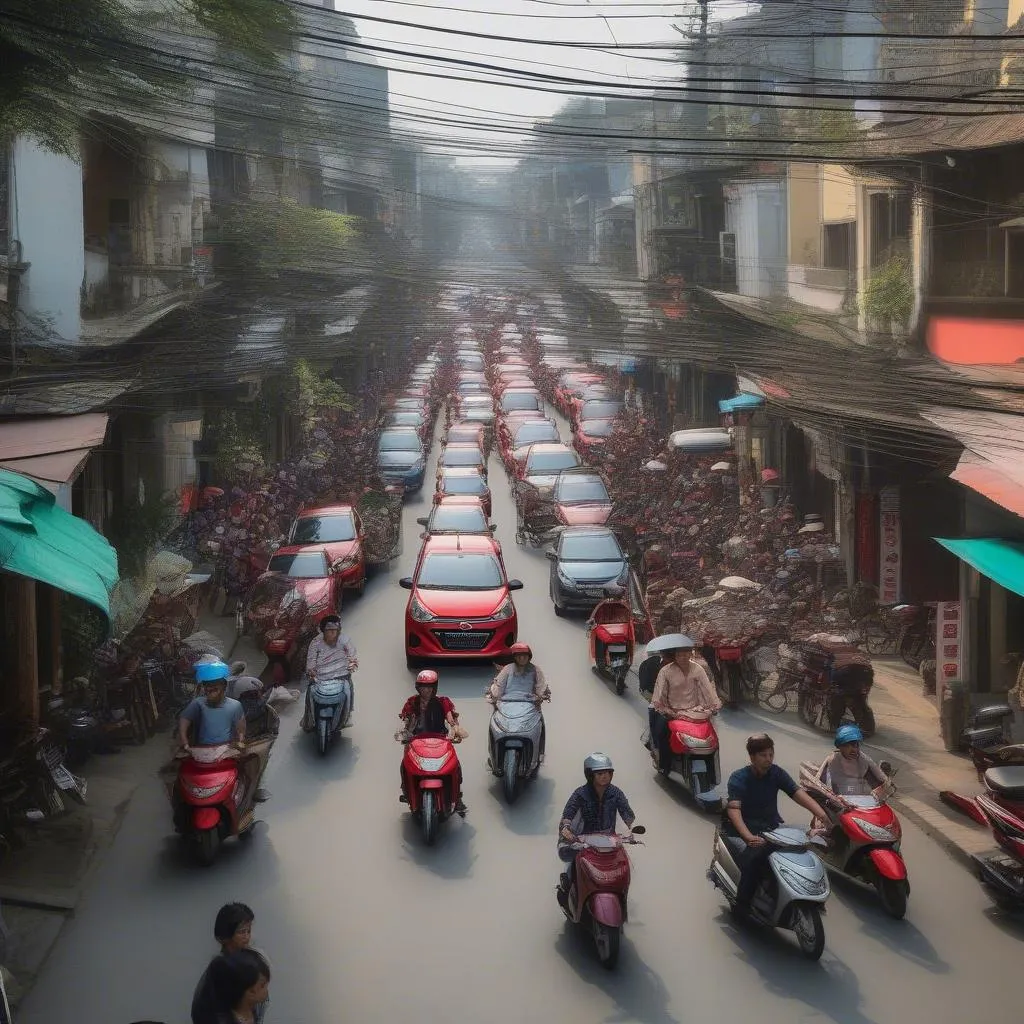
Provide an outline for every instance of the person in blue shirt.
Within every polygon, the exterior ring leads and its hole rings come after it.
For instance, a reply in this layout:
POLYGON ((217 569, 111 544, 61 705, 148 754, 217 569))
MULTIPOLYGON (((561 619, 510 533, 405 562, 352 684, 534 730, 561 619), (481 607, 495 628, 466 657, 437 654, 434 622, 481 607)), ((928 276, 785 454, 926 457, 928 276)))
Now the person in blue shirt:
POLYGON ((768 734, 751 735, 745 744, 751 764, 732 773, 728 781, 728 799, 723 822, 723 833, 741 838, 747 846, 740 856, 741 874, 734 911, 741 920, 749 914, 751 902, 766 867, 771 848, 761 833, 772 830, 782 824, 783 820, 778 811, 778 792, 783 792, 816 817, 824 819, 826 814, 815 800, 793 780, 786 771, 774 763, 774 742, 768 734))
POLYGON ((570 866, 561 876, 557 896, 563 906, 574 881, 576 851, 571 848, 580 835, 614 830, 617 816, 621 818, 627 827, 631 827, 636 817, 623 791, 612 784, 614 768, 609 756, 601 752, 594 752, 584 760, 585 784, 574 791, 565 805, 559 827, 558 856, 570 866))
POLYGON ((194 726, 194 742, 199 746, 209 746, 242 743, 245 738, 246 719, 241 702, 226 695, 230 667, 219 661, 199 663, 196 667, 197 680, 202 688, 202 696, 195 697, 180 714, 178 739, 182 748, 186 753, 190 750, 189 733, 194 726))

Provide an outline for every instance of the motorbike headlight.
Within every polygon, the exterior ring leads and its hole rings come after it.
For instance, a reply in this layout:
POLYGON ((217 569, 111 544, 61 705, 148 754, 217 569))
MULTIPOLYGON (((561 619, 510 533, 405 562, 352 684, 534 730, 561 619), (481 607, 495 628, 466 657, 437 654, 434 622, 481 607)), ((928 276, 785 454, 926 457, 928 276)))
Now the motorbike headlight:
POLYGON ((891 830, 880 826, 870 821, 859 817, 853 816, 851 819, 857 826, 873 840, 881 842, 891 842, 898 838, 898 834, 891 830))
POLYGON ((779 873, 789 886, 796 892, 811 896, 825 895, 828 889, 827 877, 823 873, 819 879, 809 879, 783 866, 778 866, 779 873))
POLYGON ((423 605, 416 596, 413 596, 410 605, 410 614, 414 621, 421 622, 426 622, 434 620, 437 617, 423 605))
POLYGON ((507 619, 511 617, 515 611, 511 596, 506 596, 502 602, 492 615, 493 619, 507 619))

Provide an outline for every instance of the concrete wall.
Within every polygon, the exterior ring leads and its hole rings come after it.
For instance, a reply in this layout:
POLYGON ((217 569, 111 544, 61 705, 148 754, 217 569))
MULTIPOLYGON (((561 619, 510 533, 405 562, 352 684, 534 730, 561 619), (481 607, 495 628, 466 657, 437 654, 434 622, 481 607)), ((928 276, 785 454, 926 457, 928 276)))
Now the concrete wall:
POLYGON ((23 260, 31 265, 22 280, 19 305, 27 316, 45 318, 60 340, 70 344, 78 341, 80 330, 80 295, 85 271, 82 169, 79 162, 44 149, 31 140, 20 138, 14 144, 11 189, 12 238, 21 243, 23 260))
POLYGON ((726 229, 736 234, 737 290, 739 294, 759 298, 767 298, 784 291, 787 260, 786 213, 786 185, 784 181, 740 181, 727 186, 726 229))

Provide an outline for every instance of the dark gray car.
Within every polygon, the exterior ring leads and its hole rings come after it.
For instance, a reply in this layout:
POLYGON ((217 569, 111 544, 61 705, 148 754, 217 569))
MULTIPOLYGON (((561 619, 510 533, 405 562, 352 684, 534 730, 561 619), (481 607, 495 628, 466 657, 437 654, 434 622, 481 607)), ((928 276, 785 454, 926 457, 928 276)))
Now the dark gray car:
POLYGON ((592 609, 605 597, 604 588, 612 584, 623 586, 627 585, 629 568, 627 559, 613 531, 604 527, 569 527, 560 533, 554 549, 546 554, 552 563, 550 577, 550 593, 556 615, 561 615, 568 609, 592 609))

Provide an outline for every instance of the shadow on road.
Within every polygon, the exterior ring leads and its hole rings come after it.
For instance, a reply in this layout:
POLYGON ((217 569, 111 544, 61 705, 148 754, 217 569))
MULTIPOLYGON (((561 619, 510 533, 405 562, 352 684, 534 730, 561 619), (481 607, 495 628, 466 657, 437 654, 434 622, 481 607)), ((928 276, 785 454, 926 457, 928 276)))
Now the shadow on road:
POLYGON ((490 796, 500 805, 505 824, 512 833, 525 836, 550 834, 554 843, 556 824, 552 812, 556 785, 555 780, 541 776, 525 783, 515 804, 510 806, 506 802, 503 795, 503 784, 501 779, 493 779, 488 791, 490 796))
POLYGON ((783 999, 798 999, 813 1009, 823 1018, 842 1024, 875 1024, 874 1020, 862 1013, 859 1007, 862 1001, 858 977, 842 961, 830 955, 827 946, 822 960, 816 964, 808 963, 790 935, 757 925, 738 926, 727 912, 723 911, 718 919, 724 933, 730 934, 737 948, 735 956, 747 962, 759 972, 766 992, 783 999))
POLYGON ((554 945, 554 949, 581 980, 599 989, 618 1007, 618 1011, 603 1018, 602 1024, 637 1021, 646 1024, 681 1024, 670 1012, 668 991, 660 976, 637 955, 635 947, 626 934, 622 934, 619 962, 615 970, 610 971, 600 966, 590 934, 582 928, 564 921, 563 928, 554 945))
POLYGON ((427 871, 446 879, 470 878, 477 855, 473 850, 473 841, 477 832, 469 821, 453 816, 441 824, 437 840, 433 847, 427 847, 423 841, 420 823, 409 813, 404 813, 401 824, 402 840, 405 858, 427 871))

